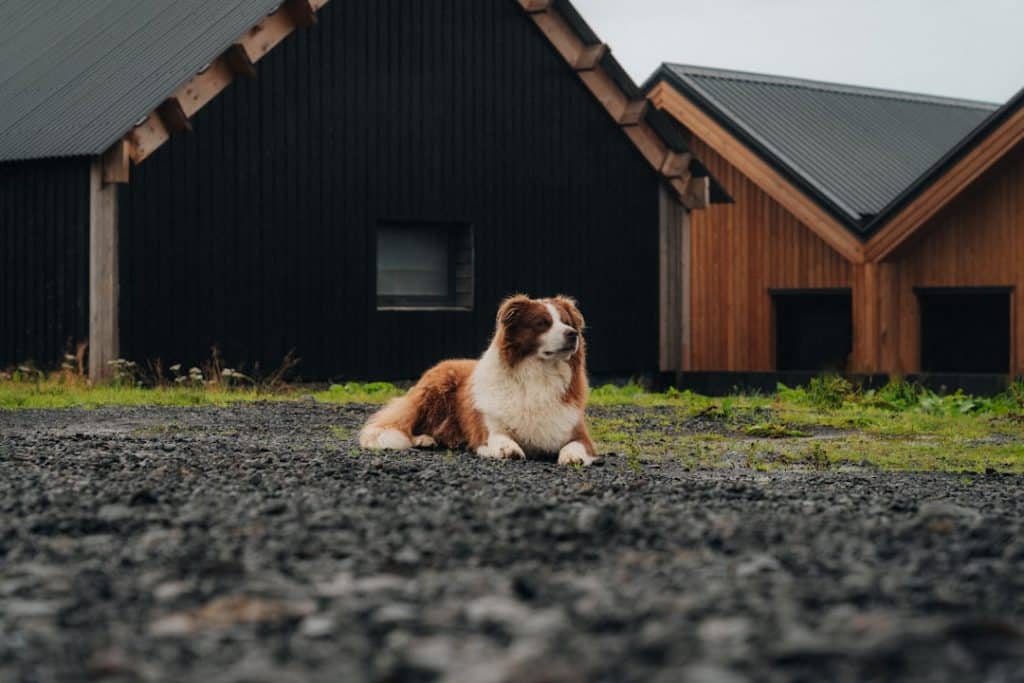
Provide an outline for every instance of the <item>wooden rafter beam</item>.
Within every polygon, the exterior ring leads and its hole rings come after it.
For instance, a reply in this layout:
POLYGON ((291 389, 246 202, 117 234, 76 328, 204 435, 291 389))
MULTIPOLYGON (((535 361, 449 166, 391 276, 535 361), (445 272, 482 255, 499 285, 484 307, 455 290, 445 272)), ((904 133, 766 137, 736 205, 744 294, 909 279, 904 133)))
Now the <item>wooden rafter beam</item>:
POLYGON ((309 0, 289 0, 285 5, 285 9, 290 15, 295 25, 300 28, 307 28, 316 24, 316 10, 312 5, 309 0))
POLYGON ((666 83, 661 82, 650 91, 649 97, 654 105, 669 114, 748 178, 836 251, 852 263, 862 263, 865 259, 863 243, 859 239, 815 201, 795 187, 757 154, 721 126, 692 102, 666 83))
POLYGON ((553 6, 553 0, 520 0, 520 4, 527 12, 534 13, 545 12, 553 6))
POLYGON ((608 51, 604 44, 587 45, 554 6, 553 0, 518 0, 520 5, 563 58, 577 73, 582 82, 629 137, 654 170, 658 172, 674 191, 680 201, 690 209, 707 204, 701 201, 700 192, 694 193, 684 172, 676 169, 677 159, 665 166, 672 151, 666 143, 646 122, 645 117, 650 103, 646 100, 632 100, 601 65, 608 51))
POLYGON ((691 153, 682 153, 669 150, 666 155, 660 169, 661 174, 667 178, 675 179, 683 177, 687 173, 693 158, 691 153))
POLYGON ((620 115, 618 122, 620 126, 637 126, 642 123, 646 114, 649 105, 648 101, 645 99, 628 102, 620 115))
POLYGON ((577 72, 594 70, 601 62, 608 52, 608 48, 606 44, 600 43, 600 44, 589 46, 582 51, 574 64, 574 68, 577 72))
POLYGON ((254 79, 257 74, 256 68, 254 64, 249 58, 243 46, 236 44, 223 53, 222 57, 231 73, 235 76, 250 79, 254 79))
POLYGON ((175 96, 166 100, 158 107, 157 112, 165 127, 171 134, 184 131, 192 131, 192 126, 189 117, 185 112, 180 101, 175 96))
POLYGON ((189 120, 233 81, 236 76, 255 77, 255 64, 297 28, 312 25, 316 12, 330 0, 288 0, 281 8, 266 17, 240 37, 235 43, 209 65, 176 90, 169 98, 124 136, 132 163, 140 164, 166 142, 173 133, 190 129, 189 120))

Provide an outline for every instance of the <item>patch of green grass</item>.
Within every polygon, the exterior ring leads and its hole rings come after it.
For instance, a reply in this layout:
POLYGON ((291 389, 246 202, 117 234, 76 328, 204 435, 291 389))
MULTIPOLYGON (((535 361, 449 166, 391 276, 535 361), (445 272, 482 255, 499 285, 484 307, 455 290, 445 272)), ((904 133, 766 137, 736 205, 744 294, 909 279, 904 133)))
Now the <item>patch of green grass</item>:
POLYGON ((247 402, 268 398, 255 390, 238 388, 213 390, 190 387, 169 387, 145 388, 126 386, 106 385, 91 387, 51 382, 32 383, 20 382, 0 382, 0 410, 27 409, 49 409, 79 407, 91 409, 106 406, 167 406, 187 407, 198 406, 222 406, 240 402, 247 402))
POLYGON ((391 399, 402 395, 404 391, 393 384, 384 382, 360 383, 351 382, 344 384, 337 384, 330 386, 328 390, 312 393, 313 398, 319 402, 335 404, 368 403, 373 404, 381 404, 391 399))
POLYGON ((620 413, 598 410, 591 413, 591 432, 602 450, 626 455, 628 467, 638 458, 674 457, 689 465, 703 467, 744 466, 761 471, 793 466, 821 469, 869 466, 894 471, 938 471, 960 473, 994 471, 1024 473, 1024 384, 1015 384, 1002 396, 985 398, 956 393, 942 396, 899 380, 877 390, 863 391, 840 378, 823 378, 808 388, 781 388, 772 396, 742 395, 713 399, 684 392, 646 393, 636 386, 597 388, 595 406, 641 406, 659 409, 655 412, 620 413), (686 421, 695 419, 713 432, 693 433, 686 421), (764 446, 764 439, 773 439, 773 447, 764 446))
POLYGON ((223 406, 235 403, 262 400, 285 401, 310 396, 321 403, 342 404, 360 403, 379 404, 404 393, 391 383, 351 383, 331 386, 327 391, 303 392, 301 388, 284 386, 272 391, 251 386, 218 384, 212 387, 193 384, 173 384, 150 387, 129 383, 111 383, 92 386, 82 378, 59 375, 48 377, 39 373, 28 378, 0 379, 0 410, 33 409, 55 409, 75 407, 90 409, 106 406, 149 406, 172 407, 223 406))
POLYGON ((781 423, 771 422, 766 422, 748 426, 742 429, 742 433, 753 437, 775 439, 808 437, 812 434, 794 428, 781 423))

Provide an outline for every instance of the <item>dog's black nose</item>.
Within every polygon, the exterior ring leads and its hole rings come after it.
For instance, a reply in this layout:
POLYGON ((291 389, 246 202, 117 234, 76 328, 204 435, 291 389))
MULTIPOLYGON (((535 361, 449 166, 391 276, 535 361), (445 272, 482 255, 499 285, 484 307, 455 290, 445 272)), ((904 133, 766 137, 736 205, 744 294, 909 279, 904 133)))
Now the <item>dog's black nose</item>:
POLYGON ((578 339, 579 335, 577 331, 573 329, 565 331, 565 335, 568 341, 575 341, 578 339))

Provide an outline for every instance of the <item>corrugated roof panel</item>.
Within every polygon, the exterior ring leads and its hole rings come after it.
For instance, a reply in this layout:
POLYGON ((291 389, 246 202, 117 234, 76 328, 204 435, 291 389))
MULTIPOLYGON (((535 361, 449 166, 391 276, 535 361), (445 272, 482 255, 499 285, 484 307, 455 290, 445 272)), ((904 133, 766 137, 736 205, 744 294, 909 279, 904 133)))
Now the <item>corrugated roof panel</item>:
POLYGON ((994 104, 730 71, 669 64, 661 71, 693 97, 819 194, 857 231, 994 111, 994 104))
POLYGON ((0 55, 0 160, 100 154, 132 127, 138 117, 155 109, 161 102, 266 15, 280 5, 280 0, 148 0, 142 3, 135 0, 0 0, 0 55))

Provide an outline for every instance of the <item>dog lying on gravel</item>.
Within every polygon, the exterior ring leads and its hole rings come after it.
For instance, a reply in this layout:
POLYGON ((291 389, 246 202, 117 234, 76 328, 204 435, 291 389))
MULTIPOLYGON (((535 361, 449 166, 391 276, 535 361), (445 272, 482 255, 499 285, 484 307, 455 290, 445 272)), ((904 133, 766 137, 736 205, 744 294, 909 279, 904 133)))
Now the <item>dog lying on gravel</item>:
POLYGON ((417 447, 469 448, 481 456, 499 459, 523 459, 528 454, 558 454, 559 465, 591 465, 598 459, 587 429, 584 415, 588 389, 585 363, 584 320, 574 300, 563 296, 537 300, 518 294, 500 304, 493 341, 479 360, 447 360, 428 370, 405 396, 395 399, 371 417, 360 433, 360 446, 369 449, 401 450, 417 447))

